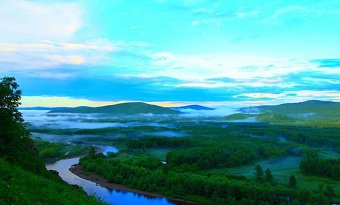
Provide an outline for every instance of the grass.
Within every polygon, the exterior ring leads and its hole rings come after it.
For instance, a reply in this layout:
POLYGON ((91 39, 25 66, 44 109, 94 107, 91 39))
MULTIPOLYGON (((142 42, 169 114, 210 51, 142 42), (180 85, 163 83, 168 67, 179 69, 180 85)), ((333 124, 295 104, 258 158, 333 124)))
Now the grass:
POLYGON ((75 204, 104 205, 105 203, 101 202, 93 196, 87 196, 82 189, 69 185, 49 172, 42 173, 39 175, 32 173, 22 168, 7 162, 4 159, 0 158, 0 204, 22 205, 23 204, 75 204))
POLYGON ((327 159, 339 159, 340 157, 340 153, 335 152, 322 149, 319 151, 320 158, 321 157, 327 159))
MULTIPOLYGON (((340 181, 324 177, 314 176, 309 176, 303 175, 299 169, 299 164, 302 158, 298 157, 289 157, 276 160, 267 160, 259 162, 263 169, 270 168, 274 177, 278 182, 283 184, 287 184, 291 175, 293 175, 297 178, 298 186, 297 184, 298 189, 304 189, 315 193, 319 192, 319 185, 323 185, 324 190, 328 186, 332 187, 337 196, 333 198, 333 201, 340 202, 340 181)), ((234 175, 241 175, 246 177, 250 179, 254 177, 254 169, 255 165, 248 165, 239 167, 209 170, 208 173, 213 174, 224 174, 226 173, 234 175)), ((323 151, 322 154, 328 157, 334 158, 337 157, 336 153, 328 151, 323 151)))
POLYGON ((166 160, 166 157, 167 153, 175 149, 163 148, 164 149, 158 148, 160 149, 150 149, 147 151, 149 155, 150 154, 153 157, 157 158, 161 160, 166 160))
POLYGON ((255 166, 257 164, 261 165, 261 166, 264 170, 268 168, 270 168, 274 174, 275 171, 286 170, 292 170, 297 169, 299 168, 299 164, 302 159, 301 157, 282 157, 274 159, 266 160, 264 160, 259 162, 255 164, 231 168, 226 168, 209 170, 208 173, 213 174, 224 174, 226 173, 234 175, 240 175, 244 176, 248 178, 253 178, 254 174, 253 174, 255 166))
POLYGON ((293 174, 296 177, 297 181, 297 186, 298 188, 308 190, 316 193, 319 192, 319 185, 323 185, 323 191, 326 187, 327 186, 331 186, 334 190, 334 191, 337 196, 333 198, 333 201, 340 202, 340 181, 324 177, 314 176, 308 176, 304 175, 297 169, 293 170, 289 170, 278 172, 273 172, 273 174, 277 179, 278 181, 283 182, 288 182, 288 180, 289 176, 293 174))

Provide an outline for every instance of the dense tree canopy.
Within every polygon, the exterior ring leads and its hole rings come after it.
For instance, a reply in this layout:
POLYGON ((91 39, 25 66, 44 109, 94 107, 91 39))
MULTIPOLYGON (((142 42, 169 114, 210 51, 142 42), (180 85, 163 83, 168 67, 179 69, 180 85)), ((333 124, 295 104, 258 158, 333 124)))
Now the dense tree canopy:
POLYGON ((18 90, 19 86, 16 82, 16 79, 13 77, 5 77, 1 79, 0 86, 0 153, 6 160, 10 162, 14 162, 22 166, 26 169, 36 172, 45 169, 42 161, 37 158, 37 153, 33 141, 29 138, 30 133, 26 129, 23 124, 23 119, 21 114, 18 110, 18 106, 20 105, 21 95, 21 90, 18 90))
POLYGON ((22 122, 23 120, 21 114, 17 109, 17 108, 21 103, 20 104, 21 96, 21 90, 18 90, 19 85, 16 82, 14 77, 5 77, 1 79, 0 86, 0 110, 2 118, 1 117, 2 121, 9 119, 13 119, 11 120, 17 122, 22 122))

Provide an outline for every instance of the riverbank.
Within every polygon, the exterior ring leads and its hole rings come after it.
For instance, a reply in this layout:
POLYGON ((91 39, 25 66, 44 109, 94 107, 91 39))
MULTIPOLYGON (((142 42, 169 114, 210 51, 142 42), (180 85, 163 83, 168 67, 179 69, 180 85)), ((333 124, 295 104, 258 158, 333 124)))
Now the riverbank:
POLYGON ((101 176, 97 174, 90 172, 86 172, 80 165, 76 164, 69 169, 71 172, 81 178, 94 182, 98 185, 111 189, 134 193, 137 194, 141 194, 150 197, 155 197, 155 198, 159 197, 168 199, 169 201, 176 202, 176 204, 181 205, 188 205, 190 204, 195 205, 199 205, 198 203, 189 201, 182 199, 174 198, 155 193, 148 192, 129 188, 129 187, 119 184, 111 183, 107 182, 107 180, 101 176))
MULTIPOLYGON (((80 157, 78 158, 88 155, 88 152, 83 152, 85 153, 82 153, 74 155, 64 157, 61 159, 70 159, 80 157)), ((96 147, 95 152, 96 154, 101 153, 103 153, 105 150, 101 148, 96 147)))

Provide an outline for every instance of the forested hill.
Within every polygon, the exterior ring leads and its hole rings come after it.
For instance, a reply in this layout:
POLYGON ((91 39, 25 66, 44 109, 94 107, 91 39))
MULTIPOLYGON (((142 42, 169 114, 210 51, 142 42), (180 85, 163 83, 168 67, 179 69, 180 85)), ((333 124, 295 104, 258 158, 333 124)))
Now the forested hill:
POLYGON ((273 124, 298 125, 310 126, 323 127, 336 127, 340 126, 340 103, 336 102, 322 101, 313 100, 297 103, 289 103, 278 105, 267 106, 247 107, 239 109, 240 113, 230 115, 223 118, 223 119, 231 121, 253 121, 269 123, 273 124))
POLYGON ((180 112, 172 109, 140 102, 131 102, 129 103, 124 103, 113 105, 104 106, 98 107, 84 107, 72 108, 60 110, 55 110, 48 112, 51 113, 101 113, 119 115, 125 115, 146 114, 180 114, 180 112))
POLYGON ((261 106, 257 107, 259 110, 264 112, 268 111, 279 114, 286 115, 303 115, 311 117, 316 117, 335 118, 339 118, 340 116, 340 103, 327 101, 309 100, 311 101, 307 101, 298 103, 289 103, 273 106, 261 106))
POLYGON ((211 108, 199 105, 185 105, 187 106, 173 107, 172 108, 172 109, 179 110, 184 109, 199 110, 214 110, 214 108, 211 108))

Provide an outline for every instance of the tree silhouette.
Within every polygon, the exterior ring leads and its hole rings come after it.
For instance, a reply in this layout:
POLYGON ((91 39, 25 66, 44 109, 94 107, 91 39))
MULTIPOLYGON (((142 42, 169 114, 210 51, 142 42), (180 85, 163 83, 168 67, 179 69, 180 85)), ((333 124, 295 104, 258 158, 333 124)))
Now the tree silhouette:
POLYGON ((21 90, 18 90, 19 86, 16 82, 16 79, 13 77, 5 77, 0 80, 0 125, 0 155, 4 157, 7 161, 18 164, 26 169, 34 172, 38 172, 44 169, 44 165, 42 161, 38 158, 38 154, 33 141, 31 140, 29 131, 24 127, 23 122, 22 114, 18 111, 18 107, 21 103, 20 104, 21 96, 21 90))
POLYGON ((256 165, 254 170, 254 174, 257 181, 262 181, 264 173, 263 169, 260 165, 256 165))
POLYGON ((271 183, 273 182, 274 178, 270 169, 268 167, 265 171, 265 178, 266 182, 271 183))
POLYGON ((291 175, 289 179, 288 186, 290 188, 295 188, 297 185, 297 181, 294 175, 291 175))

